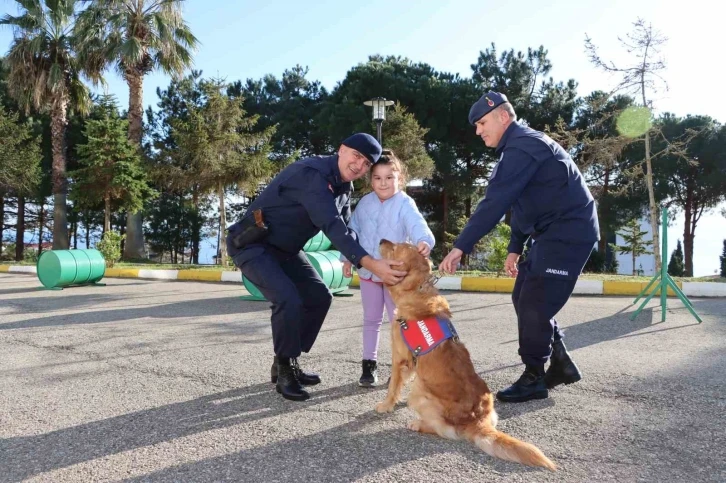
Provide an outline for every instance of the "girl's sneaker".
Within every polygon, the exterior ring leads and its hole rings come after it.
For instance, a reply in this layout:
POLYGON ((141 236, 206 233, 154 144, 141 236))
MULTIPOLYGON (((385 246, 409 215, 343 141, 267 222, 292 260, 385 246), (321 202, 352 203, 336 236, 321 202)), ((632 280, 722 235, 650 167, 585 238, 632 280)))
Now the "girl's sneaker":
POLYGON ((378 385, 378 380, 377 361, 373 360, 362 360, 362 374, 359 380, 359 387, 374 387, 378 385))

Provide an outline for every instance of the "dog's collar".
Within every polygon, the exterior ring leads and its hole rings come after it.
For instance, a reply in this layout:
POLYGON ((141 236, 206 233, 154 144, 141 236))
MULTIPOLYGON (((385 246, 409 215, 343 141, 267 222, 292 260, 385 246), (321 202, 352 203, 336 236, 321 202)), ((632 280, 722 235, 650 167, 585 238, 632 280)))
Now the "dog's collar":
POLYGON ((440 271, 435 272, 437 273, 432 273, 427 280, 423 282, 420 286, 418 290, 421 291, 425 288, 423 287, 429 286, 433 287, 443 276, 440 271))

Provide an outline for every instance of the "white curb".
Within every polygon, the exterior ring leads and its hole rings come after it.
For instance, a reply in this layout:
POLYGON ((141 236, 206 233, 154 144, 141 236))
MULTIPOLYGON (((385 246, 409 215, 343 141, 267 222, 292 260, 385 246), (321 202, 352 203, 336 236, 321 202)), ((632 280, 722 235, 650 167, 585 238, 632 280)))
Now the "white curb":
POLYGON ((232 282, 241 283, 242 281, 241 277, 242 275, 240 271, 223 271, 221 275, 221 282, 232 282))
POLYGON ((140 269, 138 273, 138 278, 150 279, 171 280, 176 280, 178 277, 178 270, 158 270, 140 269))
POLYGON ((595 280, 578 280, 574 289, 573 293, 576 294, 603 295, 603 282, 595 280))
POLYGON ((685 295, 689 297, 726 297, 726 283, 708 282, 683 282, 682 286, 682 290, 685 295))
POLYGON ((461 277, 441 277, 436 284, 436 288, 443 290, 461 290, 461 277))
POLYGON ((8 270, 8 272, 20 273, 30 273, 34 274, 38 272, 36 266, 10 266, 8 270))

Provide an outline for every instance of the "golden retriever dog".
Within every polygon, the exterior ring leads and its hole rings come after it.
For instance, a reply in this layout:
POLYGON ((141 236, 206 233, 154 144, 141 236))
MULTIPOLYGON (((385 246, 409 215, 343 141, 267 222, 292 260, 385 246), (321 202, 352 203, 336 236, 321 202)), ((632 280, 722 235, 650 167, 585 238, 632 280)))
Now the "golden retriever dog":
POLYGON ((402 270, 409 272, 401 282, 388 288, 397 307, 397 322, 391 323, 392 337, 392 370, 386 398, 375 407, 379 413, 391 412, 399 401, 403 387, 413 378, 413 382, 407 404, 419 416, 408 424, 409 429, 450 439, 466 439, 491 456, 531 466, 541 467, 554 471, 557 467, 534 445, 516 439, 495 429, 498 419, 494 408, 493 397, 486 383, 476 372, 467 349, 457 337, 448 338, 430 351, 414 356, 401 335, 401 324, 404 320, 414 324, 422 320, 439 317, 450 321, 452 317, 448 303, 431 282, 431 264, 412 244, 397 244, 382 239, 379 252, 385 258, 403 262, 402 270))

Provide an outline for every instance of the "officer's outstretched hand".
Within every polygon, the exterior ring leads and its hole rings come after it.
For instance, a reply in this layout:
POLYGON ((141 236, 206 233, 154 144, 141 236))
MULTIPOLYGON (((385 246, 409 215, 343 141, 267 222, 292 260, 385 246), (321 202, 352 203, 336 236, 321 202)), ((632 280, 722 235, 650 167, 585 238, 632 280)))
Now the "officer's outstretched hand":
POLYGON ((516 253, 509 253, 505 261, 504 266, 505 270, 510 277, 516 277, 518 273, 518 262, 520 255, 516 253))
POLYGON ((439 266, 439 270, 447 274, 454 274, 463 255, 463 253, 459 248, 454 248, 444 259, 439 266))
POLYGON ((394 285, 398 283, 406 276, 407 272, 394 268, 403 265, 403 262, 385 259, 374 259, 370 256, 366 256, 361 259, 361 264, 367 269, 380 278, 385 284, 394 285))

